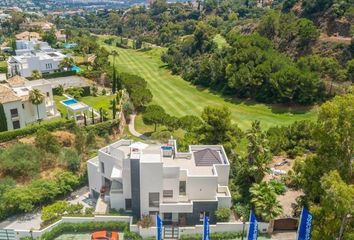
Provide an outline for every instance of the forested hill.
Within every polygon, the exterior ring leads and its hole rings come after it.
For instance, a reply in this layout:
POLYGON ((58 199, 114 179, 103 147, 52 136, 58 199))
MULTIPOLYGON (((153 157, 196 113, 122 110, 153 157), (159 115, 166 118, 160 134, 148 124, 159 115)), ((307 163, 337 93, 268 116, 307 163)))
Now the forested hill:
POLYGON ((346 37, 350 37, 353 33, 354 17, 354 2, 351 0, 285 0, 282 9, 285 12, 294 12, 296 15, 306 17, 314 21, 315 24, 324 32, 329 35, 338 35, 346 37))
POLYGON ((264 1, 260 5, 258 1, 224 0, 226 1, 209 0, 193 3, 177 3, 169 4, 164 0, 157 0, 148 8, 141 6, 119 11, 107 10, 95 12, 89 12, 84 15, 53 19, 59 28, 66 28, 69 38, 74 38, 88 31, 98 34, 112 34, 133 39, 137 48, 141 47, 143 41, 152 43, 169 48, 162 58, 173 73, 182 75, 184 79, 194 84, 212 88, 215 90, 242 98, 250 98, 261 102, 295 104, 307 105, 322 102, 336 94, 346 93, 354 80, 354 41, 344 37, 351 33, 350 29, 342 36, 338 35, 343 41, 338 41, 334 35, 334 41, 327 41, 328 31, 321 26, 322 20, 335 21, 353 21, 353 4, 348 0, 340 1, 322 0, 298 1, 294 0, 278 1, 264 1), (220 39, 224 44, 217 44, 220 39))

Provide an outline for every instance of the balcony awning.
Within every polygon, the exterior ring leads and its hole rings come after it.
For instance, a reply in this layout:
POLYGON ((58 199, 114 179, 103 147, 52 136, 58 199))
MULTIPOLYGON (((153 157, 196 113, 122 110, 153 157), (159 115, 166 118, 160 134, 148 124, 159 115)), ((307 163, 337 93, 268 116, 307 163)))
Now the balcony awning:
POLYGON ((122 170, 119 169, 115 167, 113 167, 111 175, 111 179, 122 179, 122 170))

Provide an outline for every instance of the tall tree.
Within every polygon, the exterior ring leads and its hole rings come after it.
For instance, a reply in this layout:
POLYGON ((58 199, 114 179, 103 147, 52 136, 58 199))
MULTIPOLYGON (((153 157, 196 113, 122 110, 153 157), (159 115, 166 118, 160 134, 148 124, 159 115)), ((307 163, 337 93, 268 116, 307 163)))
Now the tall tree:
POLYGON ((37 111, 37 121, 40 122, 41 118, 40 120, 39 109, 39 105, 43 103, 45 97, 39 89, 34 89, 29 92, 29 101, 34 105, 36 105, 37 111))
POLYGON ((315 222, 313 232, 313 239, 329 240, 334 239, 342 240, 346 239, 350 239, 354 236, 353 225, 351 218, 354 213, 354 184, 346 184, 341 178, 338 171, 334 170, 324 175, 321 179, 321 188, 323 189, 324 193, 319 206, 314 206, 310 209, 314 214, 315 222))
POLYGON ((116 104, 116 100, 115 97, 112 101, 112 115, 114 120, 116 117, 116 113, 117 109, 116 104))
POLYGON ((199 137, 199 141, 204 144, 222 144, 226 151, 230 152, 235 148, 241 137, 242 133, 239 127, 235 124, 231 122, 231 113, 229 109, 225 106, 221 108, 213 107, 207 106, 209 107, 205 107, 202 113, 202 118, 203 122, 200 127, 198 131, 199 137))

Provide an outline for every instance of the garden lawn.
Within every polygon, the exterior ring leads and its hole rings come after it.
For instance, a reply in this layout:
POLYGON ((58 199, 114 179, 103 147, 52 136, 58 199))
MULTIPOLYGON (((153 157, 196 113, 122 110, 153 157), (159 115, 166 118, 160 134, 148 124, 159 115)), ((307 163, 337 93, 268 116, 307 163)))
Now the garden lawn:
POLYGON ((311 110, 301 107, 286 107, 263 104, 226 97, 203 88, 197 87, 184 80, 179 75, 172 75, 161 60, 160 55, 165 49, 158 47, 154 47, 150 50, 144 50, 124 49, 104 44, 103 41, 106 37, 101 37, 99 41, 101 45, 105 46, 109 51, 114 50, 118 51, 119 55, 116 59, 116 65, 119 71, 139 75, 145 78, 153 95, 153 103, 161 105, 167 113, 179 117, 189 114, 200 115, 204 107, 209 106, 215 106, 220 107, 224 105, 228 107, 231 111, 233 121, 238 124, 240 128, 245 129, 250 127, 252 121, 259 120, 264 128, 268 128, 277 125, 286 125, 298 120, 314 120, 316 117, 316 109, 311 110))

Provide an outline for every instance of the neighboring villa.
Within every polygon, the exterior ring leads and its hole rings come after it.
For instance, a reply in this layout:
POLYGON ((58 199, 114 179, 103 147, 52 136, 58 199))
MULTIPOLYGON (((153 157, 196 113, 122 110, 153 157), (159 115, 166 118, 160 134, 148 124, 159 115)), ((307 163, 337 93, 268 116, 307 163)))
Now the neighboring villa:
POLYGON ((41 37, 39 33, 35 32, 23 31, 25 32, 20 33, 16 35, 15 36, 17 40, 34 40, 38 41, 41 40, 41 37))
POLYGON ((208 215, 212 224, 216 223, 215 211, 220 208, 231 208, 231 196, 228 185, 230 166, 228 159, 223 147, 218 145, 191 145, 188 152, 178 152, 176 140, 169 140, 168 145, 148 144, 126 140, 121 140, 97 151, 99 155, 87 162, 89 185, 91 195, 97 198, 96 213, 102 213, 102 205, 107 204, 113 209, 131 212, 134 217, 139 219, 145 215, 154 215, 159 212, 166 224, 193 225, 202 223, 204 214, 208 215))
POLYGON ((9 57, 8 61, 8 74, 11 76, 20 75, 24 77, 30 77, 35 69, 39 71, 43 74, 56 72, 60 70, 59 66, 60 62, 67 56, 56 50, 51 48, 48 43, 39 41, 31 40, 16 40, 16 56, 9 57))
POLYGON ((8 130, 18 129, 23 127, 38 120, 37 106, 33 105, 29 100, 29 92, 33 89, 39 89, 45 97, 45 98, 42 104, 38 105, 39 119, 43 119, 60 116, 60 113, 56 109, 52 91, 51 83, 48 81, 43 79, 31 81, 19 76, 15 76, 7 80, 5 84, 0 84, 0 103, 3 107, 5 113, 7 125, 8 130))

